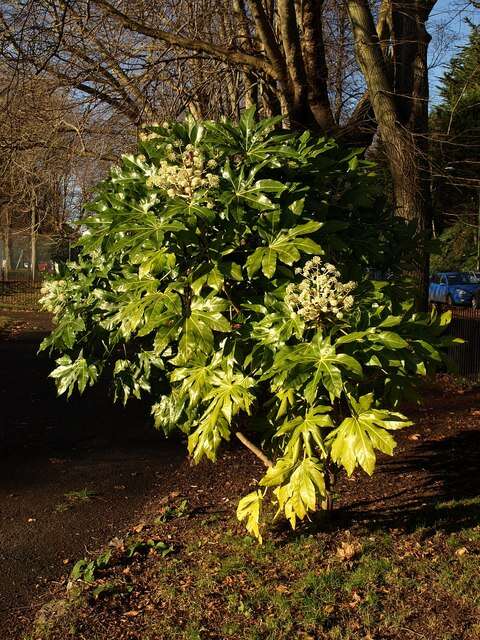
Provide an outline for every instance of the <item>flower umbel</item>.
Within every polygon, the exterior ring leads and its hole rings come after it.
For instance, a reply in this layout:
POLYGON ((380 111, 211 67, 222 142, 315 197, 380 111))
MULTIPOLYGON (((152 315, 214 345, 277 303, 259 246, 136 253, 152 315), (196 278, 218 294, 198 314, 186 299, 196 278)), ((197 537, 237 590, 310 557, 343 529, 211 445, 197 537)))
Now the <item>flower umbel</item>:
POLYGON ((174 147, 179 146, 175 143, 165 146, 167 160, 161 160, 158 167, 152 169, 151 175, 147 179, 146 183, 148 187, 157 187, 166 191, 167 195, 172 198, 176 196, 191 199, 198 190, 217 189, 221 181, 218 176, 207 171, 206 169, 215 167, 217 162, 210 160, 206 161, 202 153, 191 144, 187 144, 184 151, 175 151, 174 147))
POLYGON ((352 292, 356 287, 356 283, 352 281, 345 283, 340 282, 340 273, 333 264, 323 262, 317 255, 305 264, 304 269, 299 269, 295 271, 303 276, 299 284, 292 283, 287 286, 285 300, 286 304, 306 321, 320 325, 326 322, 339 321, 352 310, 354 302, 352 292))

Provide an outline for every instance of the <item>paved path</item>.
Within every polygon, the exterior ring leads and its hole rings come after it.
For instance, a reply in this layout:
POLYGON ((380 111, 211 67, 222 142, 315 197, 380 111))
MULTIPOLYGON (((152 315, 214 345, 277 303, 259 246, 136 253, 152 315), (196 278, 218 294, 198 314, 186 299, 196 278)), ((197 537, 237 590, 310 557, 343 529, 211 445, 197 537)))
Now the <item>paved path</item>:
POLYGON ((57 398, 53 383, 47 376, 51 362, 36 355, 39 342, 48 327, 48 318, 39 315, 17 314, 9 332, 0 336, 0 634, 2 640, 22 638, 19 629, 21 621, 33 617, 30 607, 33 597, 38 601, 47 582, 58 579, 73 562, 84 554, 86 548, 96 548, 136 519, 136 515, 153 496, 160 493, 169 475, 184 456, 184 447, 166 441, 152 428, 147 407, 137 403, 127 408, 113 407, 104 389, 91 390, 83 399, 73 398, 69 401, 57 398), (68 498, 64 494, 87 490, 88 499, 68 498))

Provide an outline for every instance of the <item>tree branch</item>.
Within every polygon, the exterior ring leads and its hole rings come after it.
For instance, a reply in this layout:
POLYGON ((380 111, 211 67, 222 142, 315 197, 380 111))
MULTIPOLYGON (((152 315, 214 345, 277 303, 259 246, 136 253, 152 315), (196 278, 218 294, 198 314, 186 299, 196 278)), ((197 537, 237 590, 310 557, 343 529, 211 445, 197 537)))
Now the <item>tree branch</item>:
POLYGON ((322 27, 322 12, 324 0, 304 0, 302 4, 303 50, 305 65, 309 88, 309 100, 314 117, 323 131, 329 131, 335 126, 328 93, 328 73, 326 63, 322 27))
POLYGON ((237 431, 235 435, 241 441, 255 456, 260 459, 265 466, 269 468, 273 467, 273 463, 260 449, 244 436, 241 432, 237 431))
POLYGON ((271 66, 268 61, 264 58, 238 51, 233 51, 217 45, 197 39, 189 38, 178 35, 162 30, 150 27, 127 15, 113 6, 106 0, 94 0, 95 4, 104 10, 105 14, 109 15, 126 28, 131 31, 145 35, 153 39, 161 41, 190 50, 207 53, 213 57, 224 62, 244 65, 248 67, 252 67, 263 71, 269 75, 273 75, 273 71, 271 66))

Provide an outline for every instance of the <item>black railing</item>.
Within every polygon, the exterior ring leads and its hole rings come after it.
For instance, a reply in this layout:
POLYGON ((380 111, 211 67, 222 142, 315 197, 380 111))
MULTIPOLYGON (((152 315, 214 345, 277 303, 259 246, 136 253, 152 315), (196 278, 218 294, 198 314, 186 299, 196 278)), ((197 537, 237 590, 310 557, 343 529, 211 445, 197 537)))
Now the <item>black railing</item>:
POLYGON ((447 333, 452 336, 460 338, 464 340, 464 344, 453 345, 449 350, 448 355, 450 359, 453 363, 457 374, 473 381, 480 381, 480 311, 472 308, 462 307, 451 307, 452 315, 452 320, 448 328, 447 333))
POLYGON ((16 311, 36 311, 40 310, 39 300, 42 282, 42 273, 33 274, 27 270, 21 270, 11 271, 7 273, 0 270, 0 309, 4 309, 16 311))

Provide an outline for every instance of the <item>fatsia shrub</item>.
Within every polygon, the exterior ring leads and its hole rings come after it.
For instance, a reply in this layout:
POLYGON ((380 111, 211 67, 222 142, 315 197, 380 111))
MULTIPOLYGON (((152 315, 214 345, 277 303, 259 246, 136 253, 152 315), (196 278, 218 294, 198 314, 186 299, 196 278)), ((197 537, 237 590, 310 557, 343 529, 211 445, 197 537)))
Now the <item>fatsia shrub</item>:
POLYGON ((188 435, 188 450, 194 461, 216 458, 220 444, 235 433, 258 453, 243 431, 256 431, 268 469, 255 490, 240 501, 237 514, 251 532, 261 539, 262 506, 267 496, 293 525, 320 507, 329 507, 336 473, 342 467, 350 475, 358 467, 372 475, 377 451, 392 455, 395 445, 393 432, 411 424, 396 408, 402 399, 412 397, 417 379, 442 362, 441 349, 447 342, 440 335, 448 317, 414 313, 392 283, 373 283, 366 277, 370 268, 393 268, 411 235, 407 227, 391 217, 382 205, 373 166, 361 158, 359 151, 341 149, 332 141, 278 130, 276 119, 255 123, 251 109, 239 122, 166 124, 152 127, 143 134, 138 155, 125 155, 98 189, 95 199, 88 206, 92 215, 84 221, 78 261, 69 263, 61 277, 46 284, 42 304, 55 315, 55 329, 41 346, 59 355, 53 374, 60 393, 82 392, 100 377, 111 380, 115 397, 125 402, 146 392, 152 396, 154 423, 168 434, 176 428, 188 435))

